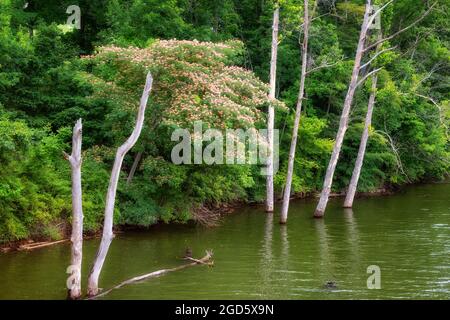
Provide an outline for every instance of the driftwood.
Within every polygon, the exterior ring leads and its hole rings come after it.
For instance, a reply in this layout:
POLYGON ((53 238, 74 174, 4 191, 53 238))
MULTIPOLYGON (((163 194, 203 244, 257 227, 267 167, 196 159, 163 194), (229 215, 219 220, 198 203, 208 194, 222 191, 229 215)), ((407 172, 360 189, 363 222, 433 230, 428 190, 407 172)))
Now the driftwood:
POLYGON ((221 216, 218 210, 212 210, 204 206, 200 206, 194 210, 193 217, 195 221, 203 226, 211 228, 211 227, 215 227, 219 225, 221 216))
POLYGON ((213 262, 211 260, 213 253, 211 250, 207 250, 205 256, 200 259, 196 259, 188 257, 184 258, 185 260, 189 260, 193 262, 168 269, 164 269, 156 271, 129 279, 101 293, 94 296, 88 298, 88 300, 92 300, 97 298, 102 297, 108 294, 113 290, 118 289, 127 285, 131 284, 152 278, 158 277, 165 274, 172 272, 181 270, 190 267, 198 265, 205 265, 212 266, 213 262))
POLYGON ((67 242, 70 240, 68 239, 63 239, 65 240, 54 241, 42 242, 32 243, 28 244, 20 245, 18 249, 19 251, 26 250, 32 250, 36 249, 50 246, 62 243, 67 242))
POLYGON ((196 263, 197 264, 201 264, 211 266, 214 264, 208 260, 210 259, 206 260, 208 261, 203 260, 206 256, 205 257, 201 259, 197 259, 190 257, 185 257, 184 260, 188 260, 196 263))
MULTIPOLYGON (((63 240, 51 241, 31 242, 24 244, 12 243, 11 245, 7 245, 1 248, 0 247, 0 252, 5 253, 12 251, 21 251, 38 249, 59 244, 62 244, 70 241, 70 239, 61 239, 63 240)), ((88 240, 93 239, 98 237, 96 236, 83 236, 83 240, 88 240)), ((120 234, 120 231, 115 232, 120 234)))

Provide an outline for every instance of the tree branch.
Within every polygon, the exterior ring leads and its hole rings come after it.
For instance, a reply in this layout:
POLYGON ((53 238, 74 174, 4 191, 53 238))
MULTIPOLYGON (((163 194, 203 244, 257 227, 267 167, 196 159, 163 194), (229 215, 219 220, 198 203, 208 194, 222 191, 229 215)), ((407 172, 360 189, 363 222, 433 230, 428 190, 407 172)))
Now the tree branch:
MULTIPOLYGON (((330 12, 327 12, 327 13, 320 15, 309 20, 309 23, 313 22, 313 21, 325 16, 330 15, 330 12)), ((303 22, 300 26, 300 30, 304 27, 304 23, 303 22)))
POLYGON ((399 169, 406 178, 408 182, 412 182, 411 181, 409 178, 409 177, 404 170, 402 162, 399 154, 398 149, 395 144, 394 141, 390 135, 385 131, 379 130, 374 131, 377 133, 380 133, 384 135, 388 138, 389 143, 396 159, 397 165, 399 169))
POLYGON ((392 39, 395 37, 411 28, 418 23, 424 19, 432 10, 437 3, 436 1, 435 3, 431 5, 429 9, 415 21, 406 27, 402 29, 387 37, 377 41, 364 49, 364 53, 374 48, 378 45, 382 43, 392 39))
POLYGON ((356 84, 356 88, 360 86, 367 78, 383 69, 383 67, 373 70, 367 74, 356 84))
POLYGON ((308 75, 321 69, 328 68, 334 66, 343 61, 342 59, 339 60, 333 63, 326 63, 326 62, 318 66, 311 69, 306 72, 306 75, 308 75))
POLYGON ((360 71, 361 70, 365 68, 369 65, 378 57, 383 53, 394 49, 398 46, 393 46, 395 47, 389 47, 391 48, 384 49, 378 52, 367 62, 360 67, 360 71))
POLYGON ((443 115, 442 107, 431 97, 417 93, 413 93, 417 96, 425 99, 429 101, 438 109, 439 115, 439 120, 441 124, 445 129, 445 134, 447 138, 448 140, 449 138, 449 133, 448 135, 449 129, 446 123, 445 119, 443 115))
POLYGON ((71 157, 69 154, 64 151, 62 152, 63 154, 64 159, 70 161, 70 157, 71 157))

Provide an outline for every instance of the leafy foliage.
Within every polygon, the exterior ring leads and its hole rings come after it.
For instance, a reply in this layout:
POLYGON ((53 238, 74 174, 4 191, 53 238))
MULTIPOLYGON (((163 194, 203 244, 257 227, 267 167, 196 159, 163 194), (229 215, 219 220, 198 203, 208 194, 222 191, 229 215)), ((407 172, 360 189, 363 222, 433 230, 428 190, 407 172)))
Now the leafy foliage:
MULTIPOLYGON (((197 165, 176 166, 170 160, 172 130, 179 127, 191 129, 194 120, 202 120, 205 128, 264 128, 270 55, 272 15, 275 1, 243 0, 170 0, 28 1, 28 8, 19 0, 1 0, 0 5, 0 242, 35 237, 58 238, 62 236, 70 219, 70 168, 61 155, 62 150, 70 150, 71 128, 76 119, 83 117, 83 195, 85 231, 94 232, 101 226, 105 195, 115 150, 131 132, 146 72, 151 70, 155 80, 141 139, 125 160, 119 187, 115 223, 147 226, 159 222, 183 222, 191 218, 194 209, 202 206, 215 207, 229 201, 261 201, 264 197, 264 180, 257 166, 197 165), (82 12, 81 30, 63 28, 67 16, 64 11, 70 4, 78 4, 82 12), (131 184, 126 184, 125 179, 138 152, 143 155, 131 184)), ((448 0, 438 0, 435 9, 419 23, 386 43, 386 47, 397 46, 376 59, 375 66, 385 68, 379 75, 377 95, 369 142, 359 185, 359 191, 373 191, 380 188, 448 177, 449 167, 449 37, 448 0)), ((345 97, 364 7, 364 0, 311 2, 310 12, 316 13, 311 29, 309 66, 313 68, 325 62, 335 63, 308 75, 306 83, 306 97, 300 130, 293 184, 293 192, 307 194, 320 189, 345 97)), ((277 82, 277 99, 276 127, 280 129, 280 169, 275 178, 276 190, 281 193, 284 184, 301 63, 299 42, 303 7, 299 1, 284 0, 279 2, 281 19, 277 82)), ((370 87, 369 82, 356 93, 348 131, 335 177, 334 191, 345 190, 351 175, 360 140, 370 87)), ((388 36, 415 20, 425 9, 427 2, 418 0, 397 0, 383 11, 381 22, 383 35, 388 36)))

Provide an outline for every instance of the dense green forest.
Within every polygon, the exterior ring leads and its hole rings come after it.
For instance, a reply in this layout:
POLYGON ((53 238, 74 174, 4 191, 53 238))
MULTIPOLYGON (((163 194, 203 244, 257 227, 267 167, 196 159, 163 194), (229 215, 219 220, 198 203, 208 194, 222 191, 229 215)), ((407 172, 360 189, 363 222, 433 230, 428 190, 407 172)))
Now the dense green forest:
MULTIPOLYGON (((72 127, 77 119, 83 118, 83 191, 84 227, 86 232, 99 231, 102 222, 106 193, 115 150, 131 133, 147 70, 151 71, 155 80, 147 111, 144 129, 137 144, 125 158, 117 198, 115 221, 117 225, 149 226, 158 222, 184 222, 191 219, 202 220, 217 207, 234 202, 262 202, 265 197, 265 177, 261 176, 256 165, 174 165, 170 158, 172 146, 171 133, 176 127, 191 128, 194 120, 202 120, 207 128, 265 128, 274 2, 267 0, 86 0, 52 1, 0 0, 0 241, 5 242, 35 237, 57 239, 65 236, 71 218, 71 189, 70 166, 61 153, 71 149, 72 127), (81 10, 81 29, 66 27, 66 8, 77 4, 81 10), (142 155, 132 181, 127 183, 127 177, 138 153, 142 155)), ((377 96, 368 146, 358 190, 366 193, 423 181, 444 179, 449 171, 449 22, 450 0, 436 0, 436 7, 422 20, 384 45, 396 48, 381 55, 374 63, 383 68, 379 73, 377 96)), ((294 194, 307 195, 320 191, 335 137, 353 63, 365 2, 361 0, 323 0, 315 2, 309 42, 313 64, 332 60, 333 66, 313 72, 306 80, 304 109, 300 127, 292 189, 294 194)), ((280 197, 286 178, 286 170, 300 76, 302 1, 284 0, 280 2, 280 28, 278 56, 276 126, 280 131, 280 167, 275 177, 275 192, 280 197)), ((350 179, 363 127, 370 86, 369 81, 356 92, 350 117, 350 122, 332 188, 337 192, 344 191, 350 179)), ((416 19, 427 9, 427 0, 397 0, 382 13, 381 22, 383 35, 393 34, 416 19)))

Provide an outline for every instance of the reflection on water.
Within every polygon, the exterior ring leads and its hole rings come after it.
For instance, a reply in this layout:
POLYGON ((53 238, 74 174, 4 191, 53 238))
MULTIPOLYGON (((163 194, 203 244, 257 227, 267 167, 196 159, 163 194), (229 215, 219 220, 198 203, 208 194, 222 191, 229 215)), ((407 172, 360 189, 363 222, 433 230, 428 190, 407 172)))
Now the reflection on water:
POLYGON ((281 246, 281 250, 280 261, 282 268, 281 267, 281 272, 286 272, 284 273, 289 274, 289 245, 288 230, 286 225, 280 225, 281 246))
POLYGON ((329 244, 330 240, 327 232, 327 228, 326 224, 325 219, 315 219, 315 226, 317 234, 318 247, 320 258, 320 262, 319 266, 320 274, 327 277, 327 281, 324 281, 324 284, 329 281, 336 282, 335 269, 335 260, 331 252, 329 244))
MULTIPOLYGON (((213 248, 215 264, 213 268, 198 266, 125 287, 112 292, 107 298, 116 299, 333 299, 378 299, 382 298, 419 299, 448 299, 450 295, 450 191, 449 183, 412 187, 394 196, 357 199, 353 211, 341 207, 343 199, 331 199, 325 219, 320 220, 312 219, 312 213, 316 204, 314 200, 299 200, 291 203, 288 225, 278 225, 278 213, 266 214, 262 207, 249 207, 225 218, 220 227, 211 229, 190 225, 156 227, 144 232, 132 232, 121 234, 113 241, 100 282, 101 286, 108 288, 128 278, 153 271, 182 264, 180 257, 186 247, 191 247, 196 258, 203 256, 205 249, 213 248), (381 290, 367 290, 367 268, 370 264, 381 267, 381 290), (331 288, 324 286, 330 280, 337 285, 331 288)), ((66 268, 69 263, 70 247, 65 244, 29 252, 14 252, 0 255, 0 298, 65 299, 66 268)), ((83 274, 86 276, 98 244, 98 240, 84 242, 83 274)))
POLYGON ((351 263, 351 269, 348 271, 353 274, 360 272, 358 268, 361 264, 360 240, 359 237, 357 223, 357 219, 353 211, 353 209, 349 208, 343 208, 344 217, 346 222, 347 230, 347 239, 350 251, 349 259, 351 263))
POLYGON ((275 271, 274 269, 273 252, 272 248, 273 242, 273 214, 269 213, 266 213, 266 216, 264 228, 264 236, 261 242, 260 259, 260 281, 256 283, 258 289, 260 289, 255 292, 262 298, 269 297, 271 292, 271 285, 272 277, 275 271))

